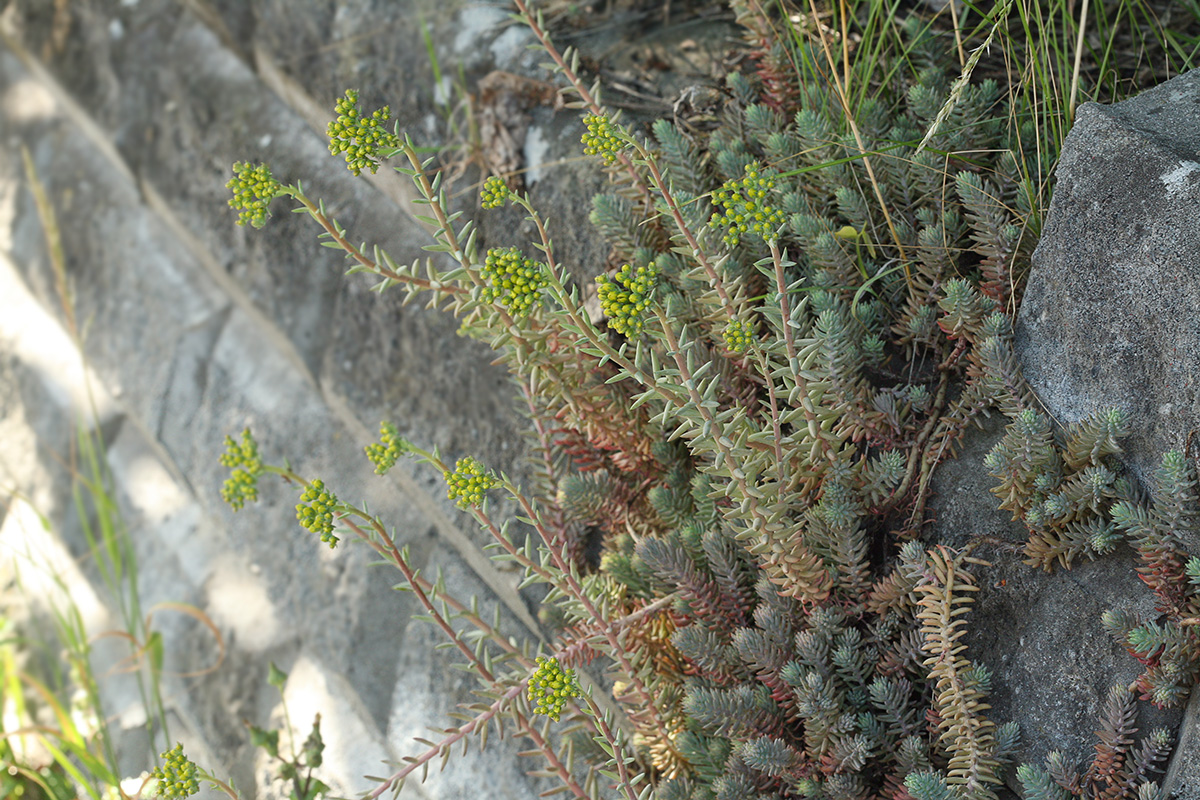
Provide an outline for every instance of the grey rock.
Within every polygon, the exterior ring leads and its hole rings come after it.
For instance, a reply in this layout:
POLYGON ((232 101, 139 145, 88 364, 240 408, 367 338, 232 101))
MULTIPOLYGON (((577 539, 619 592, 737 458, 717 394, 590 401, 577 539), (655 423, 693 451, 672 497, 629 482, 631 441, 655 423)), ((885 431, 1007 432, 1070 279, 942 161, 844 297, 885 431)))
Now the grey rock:
MULTIPOLYGON (((1124 462, 1145 487, 1167 448, 1182 448, 1200 418, 1195 376, 1200 373, 1200 255, 1200 72, 1192 72, 1115 106, 1082 105, 1058 166, 1056 190, 1018 318, 1014 345, 1026 376, 1044 406, 1061 426, 1115 405, 1130 413, 1133 432, 1125 442, 1124 462)), ((998 508, 982 458, 1001 438, 1007 420, 997 414, 980 429, 968 432, 959 457, 941 466, 934 479, 932 540, 956 546, 976 543, 975 553, 993 566, 974 568, 981 587, 971 616, 970 657, 993 670, 992 718, 998 723, 1015 720, 1021 724, 1022 742, 1013 761, 1039 764, 1054 749, 1082 765, 1090 758, 1108 687, 1132 683, 1142 666, 1101 629, 1099 615, 1108 610, 1125 609, 1151 619, 1156 616, 1153 596, 1135 575, 1138 559, 1130 548, 1050 575, 1021 564, 1026 527, 998 508)), ((1144 734, 1161 726, 1180 733, 1164 785, 1185 798, 1199 798, 1196 699, 1187 714, 1139 703, 1139 728, 1144 734)), ((1200 553, 1200 533, 1185 543, 1192 554, 1200 553)))
MULTIPOLYGON (((1196 312, 1200 296, 1200 71, 1193 71, 1111 107, 1090 103, 1081 106, 1057 168, 1057 185, 1019 316, 1015 344, 1026 375, 1051 414, 1063 424, 1114 406, 1129 412, 1133 431, 1125 443, 1126 461, 1147 488, 1164 451, 1185 448, 1189 433, 1200 424, 1200 319, 1196 312)), ((1200 554, 1199 530, 1186 544, 1192 554, 1200 554)))
POLYGON ((1196 800, 1200 795, 1200 692, 1193 691, 1187 707, 1185 716, 1176 745, 1176 754, 1167 772, 1163 785, 1175 789, 1177 800, 1196 800))
MULTIPOLYGON (((1020 744, 1013 757, 1013 768, 1005 772, 1010 786, 1016 789, 1015 766, 1026 762, 1042 767, 1046 754, 1056 750, 1082 766, 1091 756, 1108 690, 1115 685, 1129 685, 1141 673, 1141 666, 1101 628, 1100 615, 1114 608, 1152 616, 1154 598, 1136 576, 1137 556, 1128 550, 1050 574, 1023 564, 1022 548, 1028 534, 1024 524, 997 508, 999 500, 988 490, 997 483, 984 469, 983 457, 1002 437, 1006 419, 995 413, 982 430, 969 430, 960 454, 937 469, 933 482, 931 540, 954 547, 976 544, 972 555, 991 563, 970 568, 981 588, 969 615, 968 658, 989 668, 994 676, 990 718, 998 725, 1014 720, 1020 724, 1020 744)), ((1139 729, 1146 732, 1161 726, 1176 731, 1182 714, 1140 703, 1139 729)))
MULTIPOLYGON (((1081 106, 1057 167, 1057 185, 1016 326, 1015 349, 1032 388, 1059 424, 1074 422, 1115 405, 1130 414, 1132 433, 1124 443, 1124 461, 1147 490, 1164 451, 1185 448, 1191 431, 1200 423, 1200 399, 1195 375, 1200 374, 1200 169, 1200 71, 1193 71, 1110 107, 1092 103, 1081 106)), ((1145 608, 1149 592, 1100 563, 1066 574, 1101 605, 1132 603, 1153 619, 1153 609, 1145 608)), ((1195 781, 1197 723, 1194 707, 1182 728, 1165 787, 1187 798, 1200 798, 1200 782, 1195 781)), ((1113 653, 1113 678, 1125 680, 1132 658, 1113 653)), ((1185 534, 1184 548, 1193 555, 1200 555, 1200 530, 1185 534)), ((1134 560, 1127 554, 1119 557, 1132 569, 1134 560)))

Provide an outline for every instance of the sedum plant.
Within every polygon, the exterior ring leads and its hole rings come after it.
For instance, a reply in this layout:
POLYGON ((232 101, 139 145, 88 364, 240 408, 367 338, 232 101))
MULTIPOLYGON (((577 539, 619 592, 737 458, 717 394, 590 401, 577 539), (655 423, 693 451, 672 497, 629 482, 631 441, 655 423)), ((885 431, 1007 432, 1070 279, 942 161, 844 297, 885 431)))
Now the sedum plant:
MULTIPOLYGON (((962 551, 920 544, 930 477, 979 417, 999 408, 1015 421, 989 460, 1004 507, 1030 524, 1029 562, 1045 567, 1110 550, 1125 532, 1145 554, 1147 582, 1193 618, 1200 567, 1179 560, 1172 535, 1191 499, 1177 466, 1148 512, 1107 464, 1124 424, 1116 414, 1072 428, 1061 447, 1037 413, 1012 351, 1012 323, 1039 224, 1026 164, 995 82, 951 85, 938 41, 915 19, 902 25, 909 65, 873 82, 855 102, 825 33, 780 35, 755 2, 733 4, 750 37, 757 74, 730 73, 719 125, 703 135, 661 119, 644 130, 625 124, 580 77, 575 53, 555 49, 541 17, 520 0, 517 7, 566 80, 584 117, 583 149, 608 169, 614 190, 594 198, 592 222, 612 244, 611 264, 586 285, 572 279, 537 208, 495 175, 483 182, 482 207, 520 206, 537 232, 537 240, 480 250, 473 225, 448 210, 441 174, 401 132, 386 133, 386 108, 367 116, 351 90, 338 103, 330 144, 355 173, 395 158, 423 197, 438 259, 401 266, 379 248, 358 247, 318 201, 259 166, 235 165, 232 206, 258 227, 272 198, 289 196, 381 291, 398 290, 456 315, 462 334, 489 342, 523 386, 540 467, 532 485, 519 486, 467 454, 453 465, 407 441, 386 421, 366 453, 381 475, 406 455, 441 470, 453 499, 494 536, 495 559, 514 562, 547 590, 545 620, 558 634, 545 653, 507 641, 478 611, 414 570, 380 518, 340 500, 323 482, 262 462, 250 432, 226 445, 231 477, 222 493, 235 509, 257 497, 257 477, 275 473, 304 487, 296 517, 331 547, 347 536, 366 543, 404 574, 410 590, 481 680, 480 703, 372 792, 377 797, 468 738, 511 722, 569 794, 598 799, 610 782, 622 797, 702 800, 745 798, 995 800, 1018 731, 987 718, 991 672, 968 658, 963 635, 981 561, 962 551), (520 520, 496 520, 488 510, 488 493, 505 493, 518 504, 520 520), (582 669, 600 659, 614 680, 606 693, 582 669), (593 292, 605 319, 596 322, 584 307, 593 292), (538 713, 566 723, 551 730, 535 723, 538 713), (589 556, 588 536, 602 539, 599 557, 589 556)), ((1196 679, 1193 628, 1105 619, 1154 670, 1145 690, 1173 701, 1196 679)), ((1137 791, 1167 747, 1156 734, 1139 758, 1103 767, 1108 787, 1137 791)), ((1055 769, 1023 768, 1016 777, 1047 797, 1091 797, 1055 769)), ((1129 738, 1122 711, 1101 736, 1113 748, 1129 738)))
POLYGON ((1127 612, 1109 611, 1102 616, 1102 624, 1146 669, 1135 685, 1143 698, 1160 707, 1182 706, 1200 675, 1200 640, 1195 627, 1200 619, 1200 557, 1188 557, 1181 534, 1195 529, 1197 501, 1195 472, 1181 451, 1168 451, 1153 477, 1152 498, 1145 503, 1129 480, 1121 476, 1113 457, 1121 452, 1118 440, 1128 434, 1128 422, 1120 409, 1111 409, 1069 426, 1063 436, 1056 436, 1047 417, 1030 408, 1017 414, 1003 438, 988 455, 985 465, 1001 483, 991 490, 1002 499, 1001 508, 1011 511, 1030 528, 1025 563, 1051 571, 1056 565, 1068 569, 1078 557, 1097 558, 1126 541, 1140 556, 1139 576, 1155 594, 1161 621, 1142 620, 1127 612))
POLYGON ((1023 764, 1016 773, 1028 800, 1097 800, 1108 797, 1135 797, 1139 800, 1157 800, 1163 795, 1147 777, 1162 768, 1170 749, 1171 735, 1163 728, 1150 733, 1137 748, 1133 748, 1136 714, 1134 693, 1120 686, 1111 689, 1101 720, 1101 728, 1097 733, 1100 740, 1091 763, 1081 776, 1061 752, 1052 752, 1047 756, 1045 769, 1023 764))

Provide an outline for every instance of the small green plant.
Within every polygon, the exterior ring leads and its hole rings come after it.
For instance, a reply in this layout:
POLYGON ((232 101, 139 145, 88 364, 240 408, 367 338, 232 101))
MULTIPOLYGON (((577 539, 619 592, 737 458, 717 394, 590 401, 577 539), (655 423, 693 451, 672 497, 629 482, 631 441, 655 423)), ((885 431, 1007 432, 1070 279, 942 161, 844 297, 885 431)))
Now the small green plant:
POLYGON ((1123 687, 1115 687, 1110 691, 1103 714, 1093 761, 1082 776, 1061 752, 1053 752, 1047 755, 1045 769, 1030 765, 1021 765, 1016 774, 1028 800, 1099 800, 1106 797, 1120 797, 1161 798, 1156 785, 1148 780, 1148 776, 1162 769, 1170 750, 1172 735, 1165 729, 1155 729, 1135 748, 1134 741, 1136 714, 1134 693, 1123 687))
POLYGON ((314 771, 323 764, 324 744, 320 729, 320 714, 316 715, 310 732, 298 751, 292 738, 294 730, 283 693, 287 675, 272 663, 269 667, 268 682, 280 692, 285 726, 281 729, 265 729, 249 725, 251 744, 263 750, 276 763, 275 770, 279 777, 290 785, 289 800, 316 800, 329 794, 331 788, 315 776, 314 771), (285 732, 291 745, 290 758, 280 754, 280 734, 285 732))
POLYGON ((1069 426, 1063 437, 1056 436, 1049 419, 1030 408, 1017 414, 1004 437, 987 456, 987 467, 1002 483, 992 491, 1002 498, 1001 506, 1025 522, 1031 534, 1025 549, 1028 564, 1050 571, 1057 565, 1069 569, 1078 557, 1093 559, 1108 553, 1125 541, 1140 555, 1139 577, 1154 592, 1163 621, 1146 621, 1126 612, 1108 611, 1102 616, 1102 625, 1147 668, 1136 684, 1143 698, 1160 707, 1182 706, 1200 675, 1200 641, 1193 621, 1200 616, 1200 558, 1188 557, 1181 534, 1195 528, 1198 505, 1195 472, 1180 450, 1166 453, 1155 475, 1151 502, 1141 501, 1130 481, 1122 475, 1114 457, 1122 452, 1118 441, 1128 433, 1127 417, 1118 409, 1111 409, 1069 426))
POLYGON ((735 353, 744 353, 750 346, 755 337, 756 329, 754 320, 744 320, 734 319, 728 323, 722 333, 722 337, 731 351, 735 353))
POLYGON ((497 484, 496 478, 484 469, 482 464, 472 457, 468 456, 457 461, 453 470, 443 470, 447 486, 448 498, 456 501, 461 509, 478 505, 483 502, 486 491, 497 484))
POLYGON ((319 534, 321 541, 327 543, 333 549, 339 540, 333 535, 334 513, 339 506, 339 501, 333 493, 327 490, 322 479, 313 479, 300 495, 300 502, 296 507, 296 514, 301 526, 312 532, 319 534))
POLYGON ((246 500, 253 502, 258 500, 257 482, 262 472, 262 465, 257 450, 257 445, 247 428, 242 434, 240 444, 227 436, 225 442, 226 450, 219 461, 222 465, 232 470, 221 491, 222 498, 235 510, 242 509, 246 500))

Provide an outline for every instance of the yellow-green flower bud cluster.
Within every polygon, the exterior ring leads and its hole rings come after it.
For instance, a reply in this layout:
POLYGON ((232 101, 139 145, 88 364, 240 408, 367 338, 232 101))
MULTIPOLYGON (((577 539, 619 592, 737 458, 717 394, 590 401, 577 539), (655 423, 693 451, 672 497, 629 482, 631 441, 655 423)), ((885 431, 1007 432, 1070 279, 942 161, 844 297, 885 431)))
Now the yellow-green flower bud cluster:
POLYGON ((617 156, 625 147, 625 143, 616 133, 618 126, 605 116, 589 114, 583 118, 588 131, 581 137, 585 155, 599 155, 608 165, 617 162, 617 156))
POLYGON ((503 248, 492 248, 488 252, 481 272, 487 283, 482 292, 482 299, 486 302, 495 302, 505 307, 515 316, 523 316, 540 300, 540 290, 550 284, 545 274, 545 265, 525 257, 517 247, 503 248))
POLYGON ((156 767, 151 773, 151 777, 157 780, 156 795, 167 800, 182 800, 199 792, 198 767, 183 754, 182 744, 178 744, 172 749, 160 754, 165 763, 160 767, 156 767))
POLYGON ((744 179, 726 181, 713 195, 713 199, 719 210, 708 223, 711 228, 726 230, 724 241, 731 247, 736 247, 743 236, 748 234, 766 241, 775 239, 784 221, 783 211, 767 202, 775 186, 775 179, 755 161, 746 166, 744 179))
POLYGON ((332 550, 340 539, 333 534, 334 514, 339 502, 336 496, 326 489, 322 480, 314 479, 300 496, 301 502, 296 505, 296 516, 302 527, 319 535, 322 542, 327 542, 332 550))
POLYGON ((722 333, 723 338, 730 350, 736 353, 742 353, 746 351, 754 339, 756 331, 756 326, 753 320, 734 319, 728 323, 722 333))
POLYGON ((635 269, 626 263, 612 276, 598 276, 597 281, 597 290, 602 309, 608 319, 608 326, 627 336, 636 335, 644 329, 643 314, 649 307, 660 272, 657 266, 653 263, 635 269))
POLYGON ((335 108, 336 118, 328 124, 327 133, 330 139, 329 149, 332 155, 344 154, 349 170, 356 176, 368 167, 373 174, 378 170, 381 149, 393 149, 399 147, 399 138, 393 133, 388 131, 386 127, 390 114, 390 107, 384 106, 369 117, 364 116, 358 107, 358 91, 347 90, 345 96, 337 101, 335 108))
POLYGON ((253 502, 258 499, 257 479, 263 473, 263 467, 256 442, 248 428, 243 431, 240 445, 230 436, 225 437, 226 451, 220 457, 220 464, 232 470, 230 477, 225 481, 221 490, 221 495, 234 511, 242 509, 246 500, 253 502))
POLYGON ((509 197, 511 190, 505 181, 500 176, 490 176, 484 181, 480 194, 481 204, 484 209, 493 209, 502 206, 509 197))
POLYGON ((456 500, 459 507, 464 509, 482 502, 486 491, 498 483, 497 478, 485 470, 481 463, 473 457, 469 456, 457 461, 453 472, 447 470, 443 475, 447 485, 449 499, 456 500))
POLYGON ((364 448, 368 458, 375 466, 376 474, 383 475, 394 466, 400 455, 410 451, 410 444, 400 436, 397 429, 393 423, 385 421, 380 425, 380 442, 369 444, 364 448))
POLYGON ((559 720, 560 715, 568 700, 579 697, 580 693, 573 670, 561 668, 557 658, 537 657, 537 668, 529 680, 527 694, 528 700, 534 704, 533 713, 546 715, 555 721, 559 720))
POLYGON ((250 224, 256 228, 262 228, 269 216, 268 209, 269 202, 282 192, 282 186, 273 176, 268 166, 264 164, 253 166, 246 162, 235 162, 232 167, 235 176, 227 182, 226 186, 234 196, 227 202, 230 207, 239 211, 238 225, 250 224))

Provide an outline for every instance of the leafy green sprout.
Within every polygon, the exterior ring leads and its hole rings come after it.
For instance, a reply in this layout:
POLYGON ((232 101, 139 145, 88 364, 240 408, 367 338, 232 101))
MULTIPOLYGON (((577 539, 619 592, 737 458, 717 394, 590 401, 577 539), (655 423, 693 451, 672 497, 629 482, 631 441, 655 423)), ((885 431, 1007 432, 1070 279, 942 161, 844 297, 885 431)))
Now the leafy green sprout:
MULTIPOLYGON (((248 724, 252 745, 263 750, 269 757, 279 762, 276 768, 280 777, 292 784, 291 799, 296 800, 315 800, 330 793, 330 787, 313 775, 313 770, 319 768, 323 762, 324 743, 320 730, 320 714, 316 714, 311 732, 297 753, 294 735, 288 737, 291 744, 290 759, 281 754, 279 749, 280 729, 264 729, 248 724)), ((284 726, 291 735, 295 733, 283 690, 288 676, 272 662, 269 666, 268 683, 279 690, 284 720, 284 726)))
POLYGON ((1187 561, 1185 569, 1189 581, 1193 586, 1200 587, 1200 557, 1194 556, 1187 561))

